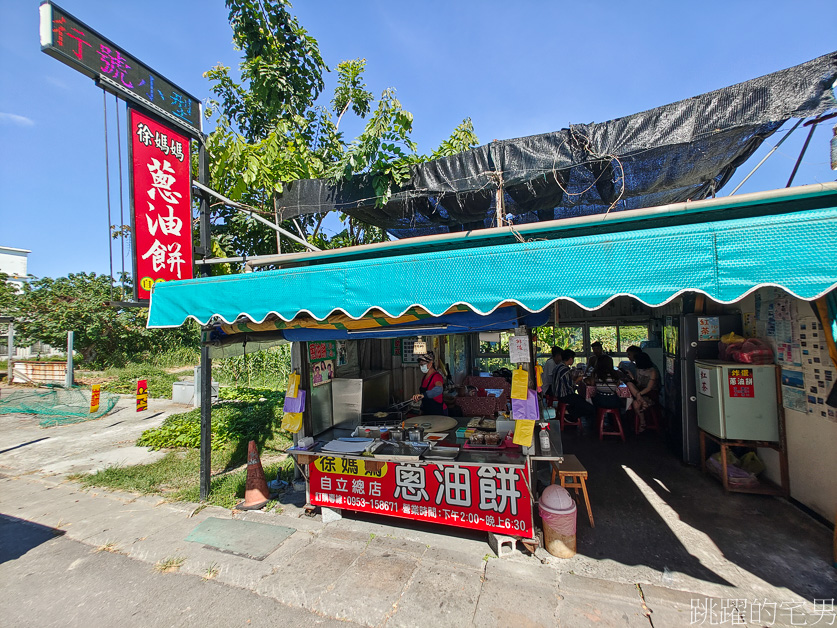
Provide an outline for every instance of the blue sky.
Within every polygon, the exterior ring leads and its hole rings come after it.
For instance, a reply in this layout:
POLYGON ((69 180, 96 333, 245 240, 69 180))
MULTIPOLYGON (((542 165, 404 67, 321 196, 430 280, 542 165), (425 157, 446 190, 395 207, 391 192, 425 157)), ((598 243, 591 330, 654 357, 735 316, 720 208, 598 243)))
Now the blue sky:
MULTIPOLYGON (((836 49, 837 1, 673 3, 669 2, 445 1, 321 1, 297 2, 293 10, 309 33, 318 39, 325 62, 332 67, 345 58, 367 58, 366 84, 376 94, 393 85, 404 107, 415 115, 414 136, 421 152, 431 152, 464 117, 471 116, 481 143, 553 131, 574 123, 598 122, 641 111, 795 65, 836 49)), ((0 245, 31 249, 29 271, 36 276, 57 276, 80 271, 108 272, 103 95, 90 79, 39 51, 37 0, 0 0, 0 148, 0 245)), ((205 100, 210 94, 203 72, 215 64, 238 65, 222 0, 64 0, 57 4, 196 96, 205 100)), ((784 187, 806 134, 800 128, 743 188, 741 192, 784 187)), ((816 132, 795 184, 835 180, 828 162, 832 124, 825 124, 816 132)), ((722 194, 729 192, 779 138, 776 134, 736 175, 722 194)), ((119 213, 116 148, 111 146, 111 208, 119 213)), ((113 96, 107 97, 112 144, 116 140, 113 96)), ((340 126, 352 137, 361 123, 343 122, 340 126)), ((327 77, 326 100, 334 85, 334 74, 327 77)))

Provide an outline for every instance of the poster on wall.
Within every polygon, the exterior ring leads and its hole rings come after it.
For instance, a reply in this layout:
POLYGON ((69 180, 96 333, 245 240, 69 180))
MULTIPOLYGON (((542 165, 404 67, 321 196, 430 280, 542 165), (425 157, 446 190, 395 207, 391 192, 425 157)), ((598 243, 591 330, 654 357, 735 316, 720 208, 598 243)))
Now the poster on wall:
POLYGON ((787 386, 782 386, 783 406, 788 409, 804 413, 807 413, 807 401, 804 389, 787 386))
POLYGON ((330 382, 334 377, 334 360, 326 360, 313 364, 311 368, 312 372, 312 384, 316 387, 330 382))
POLYGON ((327 360, 332 361, 337 358, 337 347, 335 341, 317 341, 317 342, 308 342, 309 359, 309 363, 315 364, 314 363, 327 360))
POLYGON ((698 317, 698 341, 720 341, 720 334, 719 317, 698 317))
POLYGON ((348 362, 348 354, 347 341, 337 341, 336 345, 337 347, 337 366, 345 366, 348 362))

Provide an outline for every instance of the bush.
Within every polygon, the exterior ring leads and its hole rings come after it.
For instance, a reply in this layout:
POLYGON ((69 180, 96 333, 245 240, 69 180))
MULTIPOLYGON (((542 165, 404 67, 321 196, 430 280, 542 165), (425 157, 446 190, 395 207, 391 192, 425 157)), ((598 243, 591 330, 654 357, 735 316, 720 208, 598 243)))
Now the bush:
POLYGON ((242 386, 234 386, 230 387, 219 388, 219 399, 224 400, 231 400, 249 402, 259 402, 263 401, 279 405, 283 403, 285 394, 284 392, 267 388, 257 388, 242 386))
MULTIPOLYGON (((231 444, 245 449, 250 440, 256 441, 261 448, 266 444, 275 449, 285 449, 292 441, 289 434, 281 430, 281 412, 276 404, 263 402, 233 402, 213 405, 212 410, 212 447, 217 448, 231 444)), ((136 445, 150 447, 154 449, 184 447, 197 449, 200 445, 200 408, 185 413, 169 415, 160 427, 144 431, 136 445)))

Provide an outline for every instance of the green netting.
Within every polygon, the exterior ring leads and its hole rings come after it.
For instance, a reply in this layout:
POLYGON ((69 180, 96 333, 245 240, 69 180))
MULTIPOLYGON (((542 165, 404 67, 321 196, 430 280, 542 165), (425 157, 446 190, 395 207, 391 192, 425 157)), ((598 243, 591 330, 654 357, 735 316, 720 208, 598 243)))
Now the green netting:
POLYGON ((118 395, 102 391, 100 395, 99 411, 93 413, 89 412, 91 392, 85 389, 76 388, 68 389, 54 387, 6 392, 0 400, 0 414, 24 413, 44 416, 40 423, 40 427, 48 427, 97 419, 111 411, 119 399, 118 395))

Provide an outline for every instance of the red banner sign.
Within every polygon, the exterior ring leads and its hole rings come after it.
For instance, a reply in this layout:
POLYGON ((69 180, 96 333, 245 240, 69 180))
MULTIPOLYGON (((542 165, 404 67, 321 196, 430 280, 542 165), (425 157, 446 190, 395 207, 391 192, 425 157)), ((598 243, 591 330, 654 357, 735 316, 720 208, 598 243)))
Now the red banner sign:
POLYGON ((136 408, 137 412, 145 411, 148 407, 148 390, 146 378, 141 380, 138 380, 136 398, 136 408))
POLYGON ((487 531, 526 538, 534 538, 532 510, 528 471, 525 467, 495 466, 469 466, 453 464, 383 463, 382 467, 367 461, 323 456, 310 465, 310 503, 322 506, 342 508, 487 531))
POLYGON ((729 397, 735 397, 754 398, 754 381, 752 369, 728 369, 729 397))
POLYGON ((190 143, 187 137, 131 108, 130 118, 134 220, 134 250, 139 299, 148 299, 155 282, 193 278, 193 264, 191 222, 191 194, 190 143))

